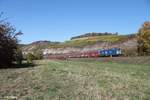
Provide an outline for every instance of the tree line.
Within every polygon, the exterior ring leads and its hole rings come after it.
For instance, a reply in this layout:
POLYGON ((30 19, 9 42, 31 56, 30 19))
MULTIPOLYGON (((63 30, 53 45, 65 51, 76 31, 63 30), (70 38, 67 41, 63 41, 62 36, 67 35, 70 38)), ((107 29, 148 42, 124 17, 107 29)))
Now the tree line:
POLYGON ((91 33, 86 33, 82 35, 76 36, 71 38, 71 40, 79 38, 82 38, 92 36, 98 36, 111 35, 118 35, 117 31, 116 33, 107 33, 109 32, 99 33, 93 32, 91 33))

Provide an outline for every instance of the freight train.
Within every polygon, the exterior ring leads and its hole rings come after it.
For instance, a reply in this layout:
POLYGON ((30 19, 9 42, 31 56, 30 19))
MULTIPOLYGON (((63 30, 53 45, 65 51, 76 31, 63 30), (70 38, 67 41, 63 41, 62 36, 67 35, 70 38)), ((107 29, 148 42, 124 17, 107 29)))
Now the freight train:
POLYGON ((107 57, 111 56, 109 57, 118 56, 122 55, 122 50, 119 48, 112 48, 110 49, 102 49, 90 51, 82 52, 74 52, 70 53, 56 54, 47 54, 46 53, 45 58, 50 59, 59 59, 74 58, 92 58, 103 57, 107 57))

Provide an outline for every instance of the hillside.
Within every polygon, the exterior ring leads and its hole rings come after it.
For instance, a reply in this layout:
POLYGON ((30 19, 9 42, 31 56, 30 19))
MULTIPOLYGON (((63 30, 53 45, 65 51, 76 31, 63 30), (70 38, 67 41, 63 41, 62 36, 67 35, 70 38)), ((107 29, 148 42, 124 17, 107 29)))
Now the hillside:
POLYGON ((40 50, 45 49, 49 47, 50 46, 56 45, 60 43, 58 42, 45 41, 47 40, 43 41, 36 41, 29 44, 23 45, 25 44, 21 44, 21 49, 22 47, 23 52, 34 52, 35 50, 38 51, 36 50, 42 51, 40 50))
POLYGON ((127 49, 136 48, 137 44, 136 40, 135 35, 103 35, 99 36, 95 35, 97 36, 86 36, 84 37, 76 36, 80 38, 77 38, 71 39, 67 41, 63 42, 56 42, 44 41, 40 41, 34 42, 30 44, 23 46, 22 49, 25 52, 32 52, 36 50, 41 50, 45 52, 54 53, 64 53, 76 51, 83 52, 81 51, 94 50, 105 48, 118 47, 119 47, 123 49, 129 48, 127 49))
POLYGON ((105 42, 111 42, 112 43, 126 40, 127 39, 129 38, 126 36, 111 35, 105 35, 103 36, 92 36, 80 38, 78 38, 68 41, 65 42, 64 45, 71 46, 76 46, 83 47, 81 46, 91 45, 96 43, 105 42))

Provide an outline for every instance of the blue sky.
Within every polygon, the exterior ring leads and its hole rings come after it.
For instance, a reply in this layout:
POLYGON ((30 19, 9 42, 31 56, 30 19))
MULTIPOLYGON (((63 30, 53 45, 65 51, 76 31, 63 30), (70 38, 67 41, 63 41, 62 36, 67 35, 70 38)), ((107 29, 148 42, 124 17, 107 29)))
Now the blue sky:
POLYGON ((16 26, 17 30, 21 30, 25 34, 20 37, 21 43, 29 43, 38 40, 64 41, 70 39, 70 37, 82 34, 88 32, 117 32, 121 34, 126 34, 133 33, 137 32, 139 28, 140 28, 144 21, 150 21, 150 0, 0 0, 0 11, 3 11, 5 17, 8 17, 8 21, 9 21, 14 25, 16 26))

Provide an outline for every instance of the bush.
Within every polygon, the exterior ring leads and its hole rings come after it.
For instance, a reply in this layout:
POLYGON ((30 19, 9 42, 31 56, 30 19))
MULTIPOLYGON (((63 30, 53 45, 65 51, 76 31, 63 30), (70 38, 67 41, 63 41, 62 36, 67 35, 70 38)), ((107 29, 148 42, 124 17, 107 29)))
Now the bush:
POLYGON ((131 56, 129 57, 133 56, 131 57, 136 56, 138 55, 137 49, 135 48, 131 48, 133 49, 127 49, 123 51, 124 56, 131 56))
POLYGON ((39 60, 43 59, 43 53, 41 51, 37 51, 36 53, 35 51, 34 58, 35 56, 35 60, 39 60))
POLYGON ((35 57, 32 53, 28 53, 26 57, 27 59, 27 63, 33 63, 33 61, 35 58, 35 57))
POLYGON ((17 64, 21 65, 22 64, 23 56, 22 52, 20 48, 19 47, 16 51, 15 56, 15 60, 17 63, 17 64))

